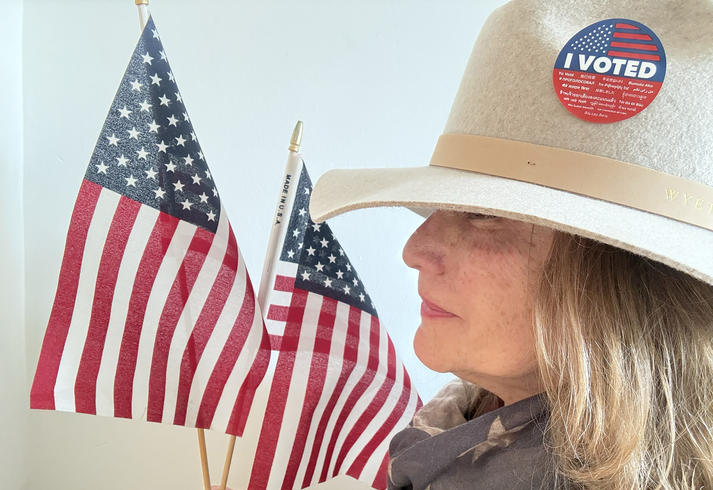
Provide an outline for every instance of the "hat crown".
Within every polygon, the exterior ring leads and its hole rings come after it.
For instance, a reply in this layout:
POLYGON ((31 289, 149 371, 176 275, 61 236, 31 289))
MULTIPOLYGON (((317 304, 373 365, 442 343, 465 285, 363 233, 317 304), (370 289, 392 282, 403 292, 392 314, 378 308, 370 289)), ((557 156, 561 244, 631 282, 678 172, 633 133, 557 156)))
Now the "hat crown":
POLYGON ((576 2, 569 0, 514 0, 494 12, 487 20, 474 47, 444 131, 448 134, 468 134, 514 140, 602 156, 642 166, 713 186, 713 43, 713 2, 704 0, 687 1, 684 8, 678 1, 604 1, 576 2), (616 123, 595 123, 582 120, 572 114, 560 103, 553 85, 553 71, 556 59, 571 38, 581 30, 597 22, 614 18, 629 19, 645 25, 657 35, 663 46, 667 62, 665 79, 658 95, 649 106, 637 115, 616 123))

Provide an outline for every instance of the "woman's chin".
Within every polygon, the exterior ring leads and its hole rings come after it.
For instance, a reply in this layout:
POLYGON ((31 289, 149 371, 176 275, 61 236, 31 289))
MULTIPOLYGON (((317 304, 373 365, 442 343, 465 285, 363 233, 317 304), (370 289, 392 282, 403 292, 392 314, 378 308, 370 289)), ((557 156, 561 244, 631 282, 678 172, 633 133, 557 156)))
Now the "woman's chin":
POLYGON ((415 353, 418 358, 425 366, 434 371, 442 373, 450 372, 447 362, 449 358, 449 354, 447 350, 439 346, 439 343, 435 342, 433 336, 426 332, 427 328, 422 323, 417 330, 414 337, 413 345, 415 353))

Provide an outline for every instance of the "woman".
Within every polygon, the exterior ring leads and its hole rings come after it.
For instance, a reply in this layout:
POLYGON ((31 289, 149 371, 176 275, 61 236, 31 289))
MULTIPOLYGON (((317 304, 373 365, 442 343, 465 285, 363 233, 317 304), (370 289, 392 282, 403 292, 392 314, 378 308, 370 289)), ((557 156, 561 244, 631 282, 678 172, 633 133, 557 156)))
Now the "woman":
POLYGON ((619 1, 515 0, 493 13, 480 33, 446 125, 428 168, 330 171, 318 181, 312 196, 311 213, 315 222, 358 207, 402 205, 430 215, 404 247, 404 262, 419 271, 422 322, 415 334, 414 347, 419 358, 434 370, 453 373, 461 379, 446 386, 391 443, 390 488, 483 488, 690 489, 713 488, 713 110, 713 3, 707 0, 685 2, 619 1))

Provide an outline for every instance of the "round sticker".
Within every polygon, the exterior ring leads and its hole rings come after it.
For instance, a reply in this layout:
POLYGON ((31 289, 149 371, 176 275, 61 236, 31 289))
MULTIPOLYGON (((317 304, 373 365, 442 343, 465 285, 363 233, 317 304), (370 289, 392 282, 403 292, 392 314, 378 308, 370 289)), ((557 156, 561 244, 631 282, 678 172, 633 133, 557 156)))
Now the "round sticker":
POLYGON ((573 36, 558 55, 553 72, 553 81, 555 90, 560 101, 569 112, 584 120, 599 123, 610 123, 627 119, 643 111, 658 94, 665 76, 666 62, 663 46, 653 31, 639 22, 625 19, 609 19, 592 24, 573 36))

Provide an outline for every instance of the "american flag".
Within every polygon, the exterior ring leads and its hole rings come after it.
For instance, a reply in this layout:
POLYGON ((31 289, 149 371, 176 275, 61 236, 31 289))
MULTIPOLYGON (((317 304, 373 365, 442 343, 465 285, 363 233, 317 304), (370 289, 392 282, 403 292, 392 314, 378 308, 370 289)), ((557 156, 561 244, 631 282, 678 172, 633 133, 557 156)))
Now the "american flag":
POLYGON ((393 434, 408 424, 421 402, 385 330, 381 325, 373 304, 359 276, 327 224, 315 224, 309 217, 309 202, 312 185, 299 155, 292 153, 283 185, 290 190, 281 199, 284 223, 271 270, 266 297, 267 324, 273 350, 279 351, 252 470, 249 489, 301 489, 339 475, 349 475, 376 488, 386 488, 387 446, 393 434))
POLYGON ((570 46, 573 51, 591 54, 599 54, 619 58, 653 61, 661 61, 661 51, 657 45, 657 40, 652 37, 652 32, 644 25, 626 19, 610 19, 593 25, 581 32, 579 37, 572 40, 570 46))
POLYGON ((240 436, 255 392, 269 365, 269 340, 241 254, 171 70, 154 23, 149 19, 129 64, 105 122, 83 180, 70 223, 59 282, 31 392, 31 407, 136 419, 219 430, 240 436))

